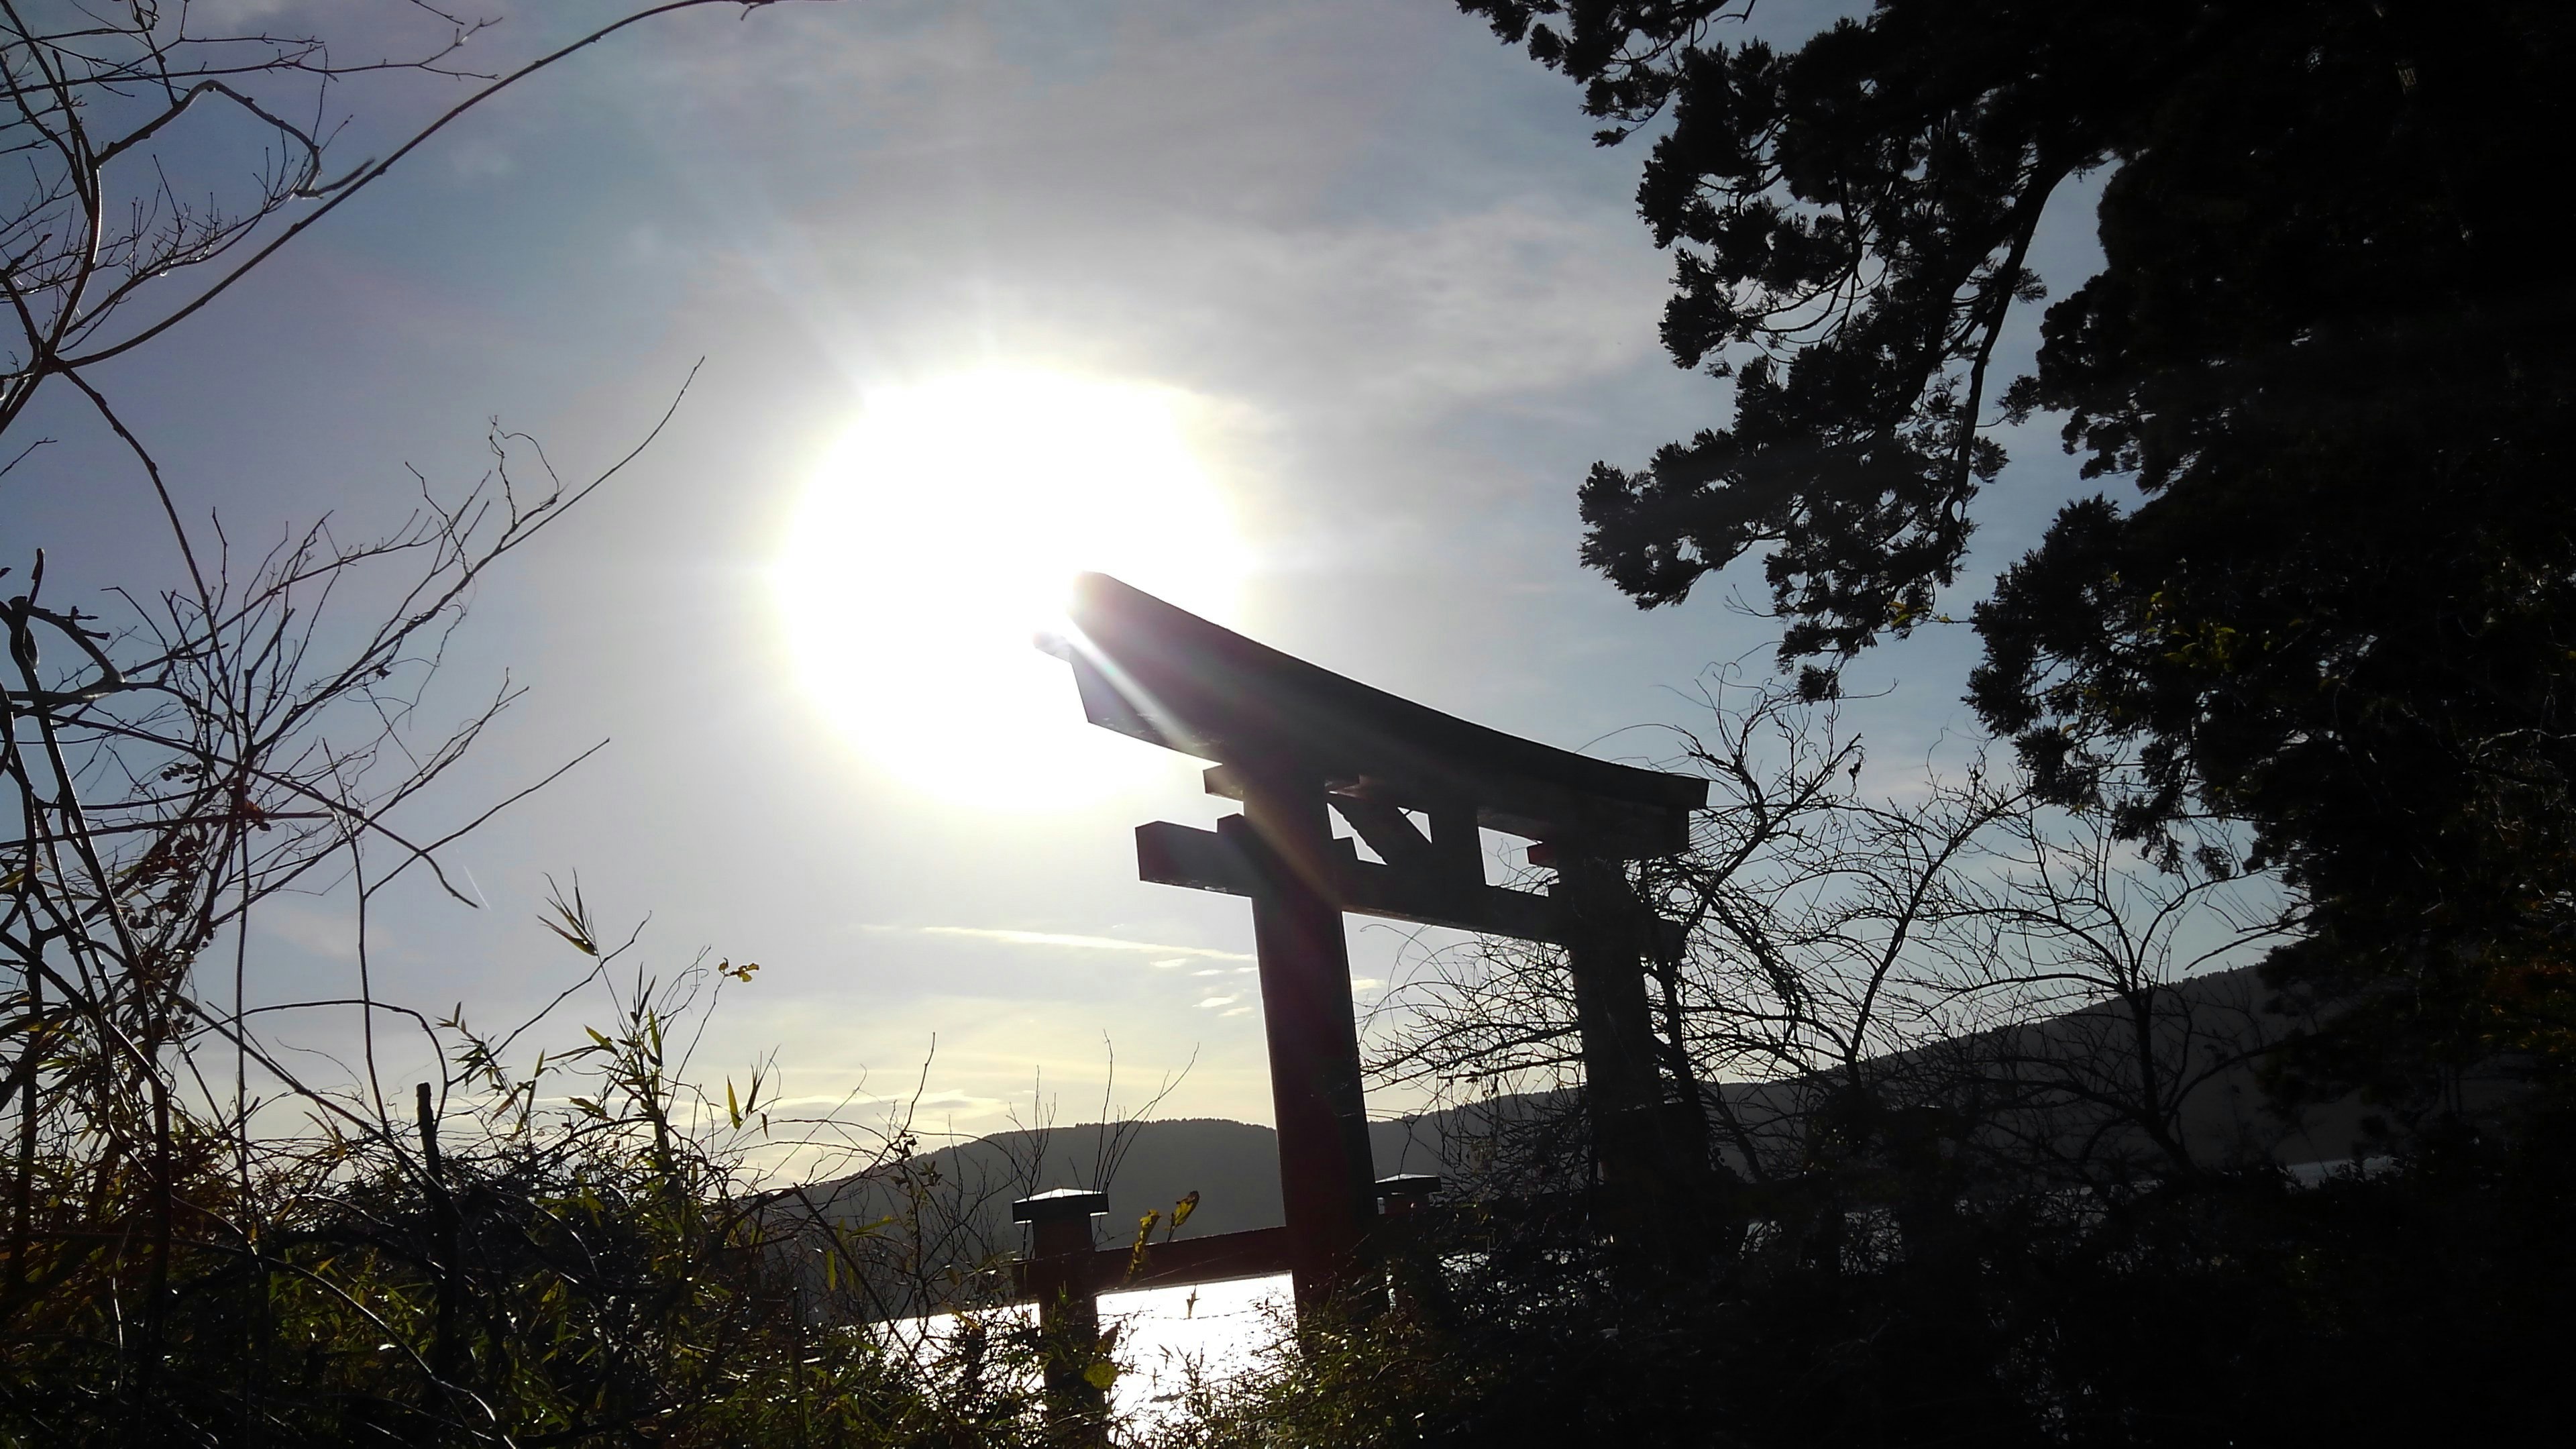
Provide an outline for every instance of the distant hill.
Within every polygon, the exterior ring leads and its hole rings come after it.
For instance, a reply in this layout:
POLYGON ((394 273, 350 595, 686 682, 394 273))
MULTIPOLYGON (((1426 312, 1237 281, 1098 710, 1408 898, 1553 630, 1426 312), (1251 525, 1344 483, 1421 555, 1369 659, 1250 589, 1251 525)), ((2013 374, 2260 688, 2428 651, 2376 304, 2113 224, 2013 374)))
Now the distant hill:
MULTIPOLYGON (((925 1187, 953 1212, 951 1252, 961 1261, 1016 1248, 1020 1232, 1008 1219, 1009 1202, 1028 1193, 1062 1187, 1107 1188, 1110 1209, 1100 1232, 1103 1244, 1124 1240, 1147 1210, 1165 1210, 1193 1190, 1201 1196, 1183 1236, 1196 1237, 1276 1225, 1283 1221, 1275 1135, 1269 1127, 1221 1119, 1193 1118, 1001 1133, 922 1154, 911 1162, 909 1182, 925 1187)), ((2271 1160, 2287 1166, 2349 1160, 2361 1140, 2362 1105, 2350 1100, 2325 1105, 2290 1122, 2276 1115, 2247 1056, 2288 1033, 2295 1023, 2269 1011, 2261 983, 2247 970, 2200 977, 2176 988, 2171 1019, 2158 1021, 2175 1051, 2197 1064, 2217 1064, 2182 1102, 2183 1137, 2195 1156, 2212 1163, 2271 1160)), ((1562 1093, 1512 1096, 1371 1125, 1376 1174, 1441 1171, 1444 1163, 1470 1161, 1500 1122, 1529 1124, 1571 1116, 1572 1098, 1562 1093)), ((2034 1025, 1928 1047, 1926 1053, 1970 1048, 2016 1062, 2115 1070, 2134 1040, 2120 1014, 2099 1006, 2034 1025)), ((1723 1085, 1717 1093, 1736 1120, 1792 1123, 1813 1083, 1789 1080, 1723 1085)), ((904 1184, 861 1178, 814 1185, 838 1219, 865 1222, 899 1214, 904 1184)), ((2051 1119, 2051 1131, 2083 1132, 2099 1126, 2079 1111, 2071 1118, 2051 1119)))
MULTIPOLYGON (((843 1221, 870 1221, 899 1214, 901 1193, 916 1184, 958 1208, 969 1224, 965 1239, 1008 1246, 1018 1238, 1007 1211, 1014 1198, 1059 1187, 1099 1188, 1106 1172, 1109 1212, 1102 1233, 1104 1242, 1126 1236, 1149 1209, 1169 1213, 1177 1201, 1195 1190, 1200 1198, 1182 1235, 1194 1237, 1279 1225, 1283 1215, 1275 1133, 1270 1127, 1222 1119, 1196 1118, 1144 1121, 1113 1130, 1094 1123, 1039 1132, 1016 1129, 918 1155, 908 1166, 906 1182, 861 1178, 816 1185, 814 1189, 843 1221)), ((1439 1170, 1441 1133, 1459 1130, 1443 1117, 1374 1123, 1370 1136, 1379 1174, 1439 1170)))

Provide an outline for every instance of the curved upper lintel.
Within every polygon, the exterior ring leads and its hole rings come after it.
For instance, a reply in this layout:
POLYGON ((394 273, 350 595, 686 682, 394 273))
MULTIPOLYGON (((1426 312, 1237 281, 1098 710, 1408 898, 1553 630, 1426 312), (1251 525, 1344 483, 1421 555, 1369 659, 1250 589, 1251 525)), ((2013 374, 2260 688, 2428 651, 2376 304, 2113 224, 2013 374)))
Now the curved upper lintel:
POLYGON ((1706 805, 1707 780, 1601 760, 1490 729, 1355 681, 1220 627, 1106 575, 1084 574, 1076 581, 1063 657, 1072 665, 1086 717, 1097 725, 1246 773, 1295 773, 1329 789, 1408 809, 1445 812, 1472 807, 1480 826, 1598 855, 1631 858, 1665 855, 1686 848, 1690 813, 1706 805))

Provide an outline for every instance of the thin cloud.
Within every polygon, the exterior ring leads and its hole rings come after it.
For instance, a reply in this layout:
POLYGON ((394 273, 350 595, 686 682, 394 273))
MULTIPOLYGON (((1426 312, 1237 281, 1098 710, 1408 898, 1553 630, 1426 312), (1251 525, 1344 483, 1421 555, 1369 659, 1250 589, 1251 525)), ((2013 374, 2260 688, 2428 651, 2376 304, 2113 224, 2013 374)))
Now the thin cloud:
POLYGON ((1148 954, 1171 958, 1152 963, 1167 968, 1187 958, 1232 961, 1253 961, 1248 953, 1099 936, 991 928, 952 926, 892 927, 870 926, 871 931, 890 931, 991 941, 1004 944, 1148 954))
POLYGON ((1213 996, 1203 999, 1198 1004, 1199 1008, 1208 1009, 1231 1005, 1241 1000, 1240 995, 1226 995, 1224 996, 1213 996))

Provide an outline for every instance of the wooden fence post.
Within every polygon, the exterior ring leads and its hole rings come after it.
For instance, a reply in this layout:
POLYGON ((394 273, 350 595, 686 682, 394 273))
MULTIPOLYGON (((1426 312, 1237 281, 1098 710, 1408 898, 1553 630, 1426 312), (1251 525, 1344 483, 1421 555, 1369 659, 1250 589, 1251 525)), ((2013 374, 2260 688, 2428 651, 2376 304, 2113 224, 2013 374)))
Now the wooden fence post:
POLYGON ((1400 1315, 1417 1316, 1438 1297, 1438 1264, 1427 1260, 1422 1250, 1417 1213, 1444 1185, 1444 1179, 1435 1174, 1407 1174, 1379 1178, 1374 1185, 1381 1211, 1377 1229, 1377 1257, 1385 1272, 1391 1305, 1400 1315))
POLYGON ((1027 1293, 1039 1306, 1044 1388, 1050 1439, 1059 1444, 1105 1444, 1107 1414, 1105 1387, 1087 1376, 1098 1360, 1099 1324, 1091 1266, 1095 1246, 1092 1219, 1108 1211, 1104 1192, 1065 1188, 1018 1199, 1012 1205, 1012 1221, 1030 1225, 1032 1239, 1025 1267, 1027 1293))

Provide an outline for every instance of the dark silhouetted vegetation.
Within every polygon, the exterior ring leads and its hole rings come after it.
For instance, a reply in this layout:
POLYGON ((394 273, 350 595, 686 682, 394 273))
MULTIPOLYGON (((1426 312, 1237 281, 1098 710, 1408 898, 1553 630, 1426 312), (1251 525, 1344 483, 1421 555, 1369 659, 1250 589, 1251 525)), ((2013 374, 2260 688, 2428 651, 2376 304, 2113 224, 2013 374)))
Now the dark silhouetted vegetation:
POLYGON ((2278 958, 2281 982, 2347 1005, 2340 1036, 2296 1064, 2327 1087, 2367 1080, 2392 1102, 2431 1109, 2443 1068, 2504 1053, 2559 1054, 2567 1027, 2571 838, 2567 620, 2576 549, 2566 486, 2576 379, 2552 174, 2576 116, 2562 76, 2576 41, 2567 7, 2544 3, 2060 4, 1986 0, 1891 0, 1792 49, 1734 39, 1734 0, 1647 6, 1592 0, 1463 0, 1577 82, 1609 139, 1658 126, 1638 196, 1642 218, 1677 260, 1663 335, 1676 360, 1730 380, 1732 417, 1633 470, 1599 464, 1582 488, 1586 559, 1644 605, 1677 602, 1709 571, 1759 556, 1786 625, 1780 652, 1822 690, 1836 660, 1934 622, 1964 562, 1981 490, 2005 463, 1995 420, 2056 417, 2083 474, 2133 486, 2074 502, 1973 611, 1986 651, 1968 693, 2052 801, 2107 810, 2127 838, 2154 838, 2195 812, 2247 822, 2241 860, 2282 863, 2310 909, 2311 938, 2278 958), (2090 277, 2042 277, 2030 252, 2047 209, 2076 204, 2096 177, 2102 268, 2090 277), (2007 381, 1996 352, 2015 316, 2052 291, 2033 372, 2007 381))
MULTIPOLYGON (((1585 560, 1650 606, 1751 555, 1767 570, 1795 689, 1736 692, 1680 747, 1718 786, 1688 854, 1637 866, 1634 887, 1683 930, 1648 970, 1662 1110, 1706 1170, 1684 1220, 1622 1236, 1586 1132, 1575 1007, 1558 958, 1538 948, 1434 956, 1392 995, 1372 1039, 1381 1076, 1437 1084, 1452 1200, 1387 1247, 1396 1291, 1305 1324, 1244 1380, 1191 1385, 1154 1435, 1173 1444, 2098 1445, 2517 1442, 2545 1431, 2570 1345, 2576 1194, 2576 848, 2570 346, 2553 203, 2576 18, 2563 4, 1890 0, 1789 50, 1732 37, 1751 0, 1461 0, 1577 84, 1606 141, 1651 134, 1639 206, 1677 266, 1663 334, 1675 358, 1728 383, 1724 423, 1580 485, 1585 560), (1838 671, 1871 645, 1939 622, 2004 457, 1996 427, 2056 418, 2076 474, 2135 486, 2075 501, 1972 610, 1985 658, 1962 687, 2012 759, 1962 755, 1894 799, 1872 793, 1837 712, 1838 671), (2034 240, 2097 177, 2100 271, 2043 277, 2034 240), (2055 287, 2028 376, 1999 375, 2007 331, 2055 287)), ((42 457, 23 425, 40 392, 78 401, 167 522, 173 582, 64 600, 39 550, 11 560, 0 683, 0 1153, 0 1444, 999 1445, 1095 1441, 1100 1424, 1045 1419, 1041 1372, 1114 1380, 1098 1342, 1049 1345, 994 1306, 1000 1197, 1056 1183, 1043 1130, 951 1154, 773 1115, 762 1077, 701 1087, 688 1045, 734 963, 645 974, 569 892, 548 922, 591 973, 537 1018, 507 1030, 383 998, 367 918, 395 881, 448 889, 441 851, 519 797, 456 811, 435 790, 511 699, 504 689, 431 726, 430 683, 477 584, 635 456, 566 483, 527 438, 495 429, 490 472, 368 543, 318 525, 252 551, 208 527, 99 381, 480 101, 663 5, 497 77, 458 68, 476 23, 393 3, 383 58, 343 64, 322 36, 192 31, 198 11, 137 3, 63 11, 0 3, 12 336, 0 387, 0 479, 42 457), (346 990, 254 1005, 249 921, 285 890, 337 891, 355 910, 346 990), (464 88, 378 157, 341 170, 300 116, 389 74, 464 88), (347 1020, 346 1062, 284 1049, 280 1021, 347 1020), (946 1337, 887 1325, 938 1305, 968 1313, 946 1337)), ((1124 1152, 1123 1124, 1094 1136, 1094 1177, 1124 1152)))
MULTIPOLYGON (((1663 334, 1676 360, 1727 380, 1731 415, 1634 470, 1599 464, 1581 488, 1586 560, 1644 605, 1669 604, 1741 557, 1762 560, 1805 706, 1766 696, 1690 745, 1724 796, 1690 857, 1646 867, 1638 883, 1691 931, 1656 971, 1667 1108, 1703 1121, 1720 1176, 1693 1231, 1705 1250, 1636 1270, 1637 1245, 1603 1240, 1580 1114, 1523 1121, 1487 1144, 1494 1200, 1572 1204, 1550 1214, 1467 1209, 1452 1223, 1445 1297, 1334 1335, 1206 1421, 1220 1441, 1275 1419, 1312 1443, 2195 1444, 2518 1440, 2550 1423, 2569 1292, 2568 803, 2570 355, 2547 176, 2568 127, 2569 15, 2543 5, 2069 5, 1890 0, 1791 49, 1740 39, 1749 4, 1461 0, 1577 83, 1606 143, 1651 133, 1639 209, 1677 266, 1663 334), (1980 499, 2006 463, 1993 426, 2055 415, 2082 477, 2131 477, 2135 493, 2078 500, 1973 611, 1986 659, 1965 685, 1983 720, 2017 748, 2011 767, 1965 760, 1907 799, 1871 802, 1830 712, 1842 665, 1875 642, 1945 621, 1980 499), (2031 254, 2046 210, 2097 177, 2103 265, 2091 278, 2043 278, 2031 254), (1998 345, 2055 281, 2034 371, 2007 382, 1998 345)), ((1459 955, 1431 974, 1381 1065, 1464 1084, 1560 1071, 1573 1056, 1562 976, 1544 956, 1459 955)))
POLYGON ((689 1075, 688 1046, 717 985, 753 971, 724 962, 634 976, 573 893, 550 923, 592 968, 555 1006, 610 1013, 567 1042, 546 1015, 494 1036, 383 997, 368 913, 395 883, 448 885, 444 849, 525 793, 463 810, 435 789, 514 696, 509 688, 457 705, 429 694, 446 643, 480 581, 626 464, 567 485, 528 438, 495 429, 488 475, 446 495, 414 476, 415 514, 366 542, 325 523, 251 545, 211 524, 98 382, 110 360, 154 344, 461 113, 652 11, 641 10, 500 76, 462 68, 480 24, 416 2, 313 12, 311 34, 198 5, 0 6, 11 200, 0 221, 14 330, 0 379, 0 477, 33 487, 55 455, 26 433, 40 394, 77 406, 132 462, 131 483, 166 522, 167 587, 133 557, 78 561, 77 573, 123 586, 66 598, 41 547, 5 561, 13 592, 0 609, 0 772, 11 808, 0 834, 0 1216, 0 1444, 1011 1444, 1036 1433, 1029 1335, 1004 1328, 939 1343, 871 1328, 873 1294, 924 1270, 917 1246, 940 1241, 957 1301, 985 1292, 897 1123, 882 1138, 774 1119, 758 1076, 714 1098, 689 1075), (331 892, 355 907, 351 979, 315 999, 256 1004, 251 920, 282 891, 331 892), (900 1219, 858 1226, 830 1222, 750 1169, 756 1151, 902 1183, 900 1219), (383 97, 391 79, 458 86, 457 98, 370 160, 336 163, 335 103, 383 97), (435 1076, 387 1088, 387 1054, 435 1076))
POLYGON ((1690 748, 1719 788, 1691 853, 1641 872, 1665 914, 1689 925, 1683 948, 1656 966, 1665 1110, 1695 1118, 1715 1170, 1678 1253, 1601 1232, 1611 1197, 1587 1139, 1571 985, 1550 951, 1473 949, 1431 958, 1389 1006, 1376 1069, 1442 1083, 1467 1099, 1441 1122, 1457 1206, 1435 1218, 1398 1309, 1311 1331, 1266 1377, 1204 1392, 1197 1442, 1255 1443, 1275 1425, 1303 1443, 1928 1444, 2127 1445, 2521 1439, 2553 1419, 2549 1377, 2569 1343, 2557 1306, 2576 1283, 2566 1234, 2572 1141, 2562 1099, 2510 1061, 2451 1074, 2448 1112, 2402 1120, 2362 1092, 2326 1103, 2265 1092, 2282 1047, 2331 1028, 2264 986, 2254 962, 2302 929, 2298 901, 2268 877, 2169 862, 1968 758, 1893 801, 1864 793, 1832 704, 1756 692, 1723 707, 1690 748))

